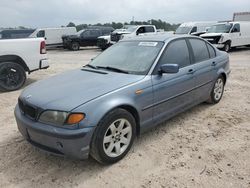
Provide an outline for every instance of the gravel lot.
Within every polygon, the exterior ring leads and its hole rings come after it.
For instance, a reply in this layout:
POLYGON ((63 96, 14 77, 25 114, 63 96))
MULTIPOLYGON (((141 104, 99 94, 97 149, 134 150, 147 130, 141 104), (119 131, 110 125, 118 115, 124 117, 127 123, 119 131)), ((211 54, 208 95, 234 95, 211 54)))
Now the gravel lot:
MULTIPOLYGON (((183 113, 152 130, 142 135, 136 140, 132 149, 124 159, 118 163, 110 166, 103 166, 92 160, 80 161, 52 156, 37 150, 24 140, 17 129, 13 113, 14 107, 21 90, 7 93, 0 93, 0 187, 113 187, 117 188, 122 187, 222 187, 250 187, 250 49, 244 48, 230 52, 231 66, 232 72, 225 91, 224 96, 220 103, 216 105, 201 104, 184 113, 183 113)), ((28 76, 26 85, 70 69, 78 68, 100 53, 98 49, 90 48, 75 52, 60 50, 52 50, 47 53, 52 63, 49 69, 35 72, 28 76)))

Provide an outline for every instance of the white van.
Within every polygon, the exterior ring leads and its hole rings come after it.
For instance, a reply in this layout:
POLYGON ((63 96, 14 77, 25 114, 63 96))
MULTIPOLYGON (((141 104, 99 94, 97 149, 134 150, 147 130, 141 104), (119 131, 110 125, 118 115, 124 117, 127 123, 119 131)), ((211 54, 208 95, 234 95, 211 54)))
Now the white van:
POLYGON ((62 36, 65 35, 73 35, 77 32, 75 27, 62 27, 60 28, 40 28, 35 30, 29 37, 32 38, 45 38, 47 47, 51 46, 56 47, 63 46, 62 36))
POLYGON ((203 34, 213 25, 217 23, 216 21, 206 21, 202 22, 187 22, 183 23, 179 26, 175 32, 175 34, 189 34, 193 35, 198 36, 201 34, 203 34))
POLYGON ((250 44, 250 22, 246 22, 242 21, 243 22, 227 22, 219 23, 211 27, 206 34, 203 34, 200 36, 216 46, 218 48, 223 50, 227 52, 229 51, 231 47, 245 46, 249 46, 250 44))

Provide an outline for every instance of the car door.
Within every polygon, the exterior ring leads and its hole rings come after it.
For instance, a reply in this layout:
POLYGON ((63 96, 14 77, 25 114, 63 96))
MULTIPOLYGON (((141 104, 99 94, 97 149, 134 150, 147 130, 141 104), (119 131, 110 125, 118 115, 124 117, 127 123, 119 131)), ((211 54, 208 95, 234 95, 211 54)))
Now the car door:
POLYGON ((232 29, 231 30, 231 34, 230 32, 231 38, 231 47, 238 46, 240 46, 242 42, 241 41, 241 37, 242 39, 240 29, 240 24, 236 23, 236 25, 235 23, 232 29))
POLYGON ((159 122, 170 117, 183 110, 192 104, 194 99, 193 97, 194 93, 193 91, 194 87, 194 74, 195 72, 194 67, 191 63, 189 51, 187 44, 185 39, 180 39, 172 41, 168 44, 161 57, 154 71, 152 76, 153 94, 154 94, 153 101, 153 117, 155 122, 159 122), (159 74, 158 71, 162 64, 179 64, 179 72, 174 74, 159 74))
POLYGON ((194 102, 198 103, 202 102, 208 98, 213 84, 213 80, 216 76, 216 66, 218 62, 217 62, 214 48, 208 43, 198 38, 190 38, 189 40, 188 38, 188 43, 190 46, 192 57, 192 62, 194 66, 195 71, 195 95, 196 101, 194 102))
POLYGON ((90 36, 90 30, 85 30, 87 31, 83 31, 80 36, 80 46, 84 46, 82 47, 86 46, 89 46, 90 42, 89 40, 90 36))

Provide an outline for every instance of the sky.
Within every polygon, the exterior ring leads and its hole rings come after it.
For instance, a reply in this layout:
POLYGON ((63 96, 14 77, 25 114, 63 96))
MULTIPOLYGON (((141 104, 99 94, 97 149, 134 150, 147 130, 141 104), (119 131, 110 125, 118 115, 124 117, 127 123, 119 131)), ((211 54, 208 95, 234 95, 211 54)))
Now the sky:
POLYGON ((232 19, 234 12, 250 11, 250 0, 101 0, 22 0, 0 0, 0 28, 9 27, 14 27, 23 26, 32 28, 43 27, 58 27, 67 25, 70 21, 76 24, 86 23, 88 24, 118 22, 130 22, 133 17, 137 21, 146 21, 152 19, 159 19, 171 23, 180 23, 190 21, 223 21, 232 19))

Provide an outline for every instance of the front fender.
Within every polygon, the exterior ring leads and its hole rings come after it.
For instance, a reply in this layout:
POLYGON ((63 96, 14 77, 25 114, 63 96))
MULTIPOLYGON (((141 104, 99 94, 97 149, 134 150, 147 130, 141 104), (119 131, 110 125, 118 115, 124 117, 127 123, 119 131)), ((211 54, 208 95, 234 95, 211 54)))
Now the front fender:
POLYGON ((104 95, 100 97, 82 105, 73 110, 73 112, 83 112, 86 114, 86 118, 79 124, 79 128, 87 127, 91 126, 92 127, 97 126, 100 121, 107 113, 116 108, 123 106, 127 106, 136 110, 138 116, 140 120, 144 121, 149 119, 152 117, 152 113, 150 110, 146 111, 142 111, 142 109, 151 104, 153 99, 152 94, 153 96, 151 80, 150 78, 147 78, 135 84, 104 95), (140 95, 136 93, 137 90, 144 90, 140 95))

